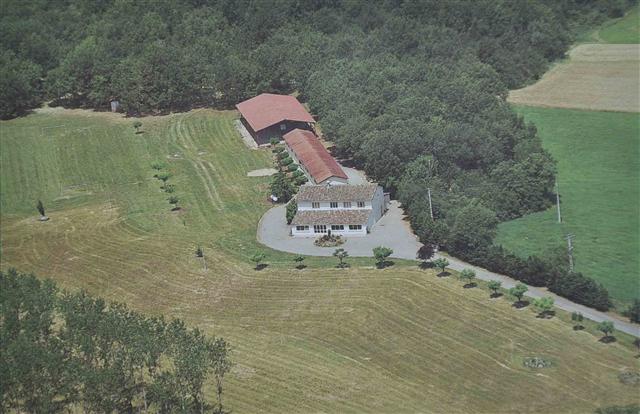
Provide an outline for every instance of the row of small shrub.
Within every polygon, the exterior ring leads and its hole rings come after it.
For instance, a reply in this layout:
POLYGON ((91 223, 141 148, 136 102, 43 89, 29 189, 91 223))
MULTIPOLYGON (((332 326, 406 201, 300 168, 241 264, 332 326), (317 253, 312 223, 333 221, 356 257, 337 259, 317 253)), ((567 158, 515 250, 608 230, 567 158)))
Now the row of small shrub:
POLYGON ((570 272, 560 261, 564 259, 557 254, 552 254, 546 260, 536 256, 531 256, 526 259, 521 258, 499 246, 493 245, 486 249, 479 249, 470 254, 463 252, 450 251, 451 253, 473 264, 481 266, 495 272, 507 275, 533 286, 543 286, 548 287, 550 291, 573 301, 605 312, 611 307, 611 303, 608 292, 602 285, 578 272, 570 272))

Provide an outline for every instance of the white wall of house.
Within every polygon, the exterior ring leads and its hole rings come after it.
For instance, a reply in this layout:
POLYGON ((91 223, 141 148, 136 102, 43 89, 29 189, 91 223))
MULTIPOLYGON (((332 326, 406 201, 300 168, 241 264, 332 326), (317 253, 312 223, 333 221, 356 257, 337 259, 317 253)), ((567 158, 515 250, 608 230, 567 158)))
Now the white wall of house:
POLYGON ((368 218, 367 227, 370 231, 375 224, 384 214, 387 208, 384 194, 382 186, 378 186, 370 203, 372 211, 368 218))
POLYGON ((372 204, 371 200, 367 201, 361 201, 365 205, 362 207, 358 207, 358 202, 354 201, 350 202, 338 201, 333 202, 338 204, 334 207, 331 206, 331 202, 317 202, 317 207, 315 207, 311 201, 306 201, 302 202, 298 201, 298 211, 303 210, 357 210, 372 209, 372 204))
POLYGON ((291 226, 291 235, 297 237, 312 237, 316 238, 328 233, 330 229, 332 235, 339 235, 347 237, 360 236, 366 236, 367 232, 367 226, 366 222, 361 224, 355 224, 351 227, 348 225, 324 225, 324 231, 315 232, 318 230, 322 230, 312 225, 310 226, 291 226), (360 228, 353 228, 354 225, 360 228))

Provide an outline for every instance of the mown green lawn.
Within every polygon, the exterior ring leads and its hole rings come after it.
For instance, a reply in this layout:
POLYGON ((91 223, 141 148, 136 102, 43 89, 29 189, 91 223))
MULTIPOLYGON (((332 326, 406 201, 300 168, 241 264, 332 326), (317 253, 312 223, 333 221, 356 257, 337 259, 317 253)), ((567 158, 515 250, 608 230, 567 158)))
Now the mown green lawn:
POLYGON ((640 298, 639 238, 640 214, 639 115, 631 113, 600 112, 532 107, 516 107, 517 111, 525 116, 526 120, 536 125, 545 147, 557 160, 558 180, 562 201, 561 205, 563 224, 557 224, 555 208, 500 225, 497 242, 524 256, 535 253, 542 254, 547 249, 566 244, 564 237, 568 233, 574 234, 574 252, 577 270, 603 283, 617 303, 626 306, 633 298, 640 298))
POLYGON ((614 20, 602 27, 598 32, 599 38, 607 43, 622 44, 635 44, 640 43, 640 6, 635 6, 622 18, 614 20))
MULTIPOLYGON (((637 388, 619 383, 618 373, 638 366, 629 336, 617 334, 618 343, 600 343, 591 323, 584 331, 573 331, 564 312, 550 320, 537 318, 532 309, 514 310, 508 298, 491 299, 484 288, 465 289, 455 277, 440 277, 404 262, 384 270, 376 270, 371 259, 350 260, 352 269, 335 269, 334 259, 309 259, 307 270, 294 270, 290 255, 264 249, 254 240, 258 219, 269 206, 265 199, 269 178, 246 178, 247 171, 270 166, 270 152, 247 150, 233 128, 234 112, 200 111, 142 119, 144 133, 135 135, 130 120, 82 111, 61 111, 0 122, 1 169, 0 174, 2 269, 12 266, 57 280, 66 289, 84 288, 94 295, 126 303, 138 311, 180 318, 212 335, 222 335, 231 343, 235 365, 225 385, 225 406, 236 413, 299 413, 322 412, 349 413, 592 412, 598 407, 638 403, 637 388), (173 213, 149 165, 155 160, 165 160, 183 210, 173 213), (523 367, 523 358, 537 356, 552 360, 553 366, 540 372, 523 367), (247 259, 255 250, 267 251, 269 267, 256 272, 247 259), (41 197, 52 220, 40 224, 34 207, 41 197), (197 242, 206 249, 207 271, 193 253, 197 242)), ((206 399, 214 401, 213 384, 207 384, 206 399)))

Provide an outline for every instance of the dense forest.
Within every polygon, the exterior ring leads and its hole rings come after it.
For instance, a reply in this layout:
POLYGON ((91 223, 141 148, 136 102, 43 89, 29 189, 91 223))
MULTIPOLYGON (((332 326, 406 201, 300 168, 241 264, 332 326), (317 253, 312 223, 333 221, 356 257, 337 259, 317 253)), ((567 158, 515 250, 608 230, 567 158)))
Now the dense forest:
POLYGON ((550 261, 544 262, 545 275, 527 278, 521 275, 540 272, 540 265, 516 258, 492 243, 497 223, 548 207, 552 201, 555 163, 541 145, 534 126, 526 124, 505 102, 508 90, 536 80, 552 61, 562 57, 577 32, 606 18, 621 16, 634 0, 378 0, 259 0, 91 1, 3 0, 0 24, 0 112, 1 117, 14 117, 48 100, 53 105, 107 109, 111 100, 118 100, 129 114, 150 114, 204 106, 227 108, 260 92, 297 93, 318 116, 324 136, 335 143, 336 155, 354 162, 402 201, 422 242, 437 245, 468 260, 513 275, 534 284, 554 286, 559 293, 587 283, 597 299, 573 298, 598 308, 608 308, 609 299, 602 287, 579 275, 569 275, 550 261), (427 188, 432 189, 435 221, 428 214, 427 188), (561 282, 549 274, 576 277, 576 283, 561 282))
POLYGON ((180 320, 166 321, 162 318, 145 316, 129 310, 126 306, 90 297, 84 292, 69 293, 59 290, 53 282, 11 271, 0 273, 0 394, 0 412, 56 413, 61 412, 138 412, 142 410, 162 413, 177 412, 210 412, 223 413, 222 394, 224 376, 230 370, 229 345, 221 338, 209 338, 197 329, 190 329, 180 320), (204 383, 209 378, 215 381, 218 399, 215 403, 206 401, 203 392, 204 383))

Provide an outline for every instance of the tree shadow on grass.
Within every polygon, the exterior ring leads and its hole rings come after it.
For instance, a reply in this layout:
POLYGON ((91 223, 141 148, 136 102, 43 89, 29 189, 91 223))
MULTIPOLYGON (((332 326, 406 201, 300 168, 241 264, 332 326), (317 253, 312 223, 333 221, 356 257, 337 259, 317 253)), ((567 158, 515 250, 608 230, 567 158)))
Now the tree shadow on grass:
POLYGON ((385 262, 380 263, 376 263, 376 267, 379 269, 384 269, 384 268, 393 266, 395 263, 394 261, 388 260, 383 261, 385 262))
POLYGON ((296 269, 301 270, 305 269, 306 267, 307 269, 307 266, 303 264, 299 264, 301 265, 297 265, 296 268, 296 269))
POLYGON ((451 275, 452 274, 446 271, 442 271, 444 272, 439 272, 437 275, 437 276, 442 278, 443 277, 447 277, 451 275))
POLYGON ((267 266, 268 268, 268 264, 262 263, 257 265, 256 265, 254 269, 257 271, 260 271, 266 268, 267 266))
POLYGON ((344 263, 336 265, 336 268, 341 269, 345 269, 350 267, 351 266, 347 263, 344 263))
POLYGON ((431 269, 435 267, 432 262, 422 262, 419 264, 419 268, 423 270, 431 269))
POLYGON ((497 292, 499 293, 491 293, 490 298, 493 299, 499 298, 503 296, 503 293, 497 292))
POLYGON ((544 312, 540 312, 537 316, 536 314, 536 318, 543 319, 550 319, 554 317, 555 315, 555 311, 542 311, 544 312))
POLYGON ((469 283, 468 283, 463 286, 464 289, 468 289, 477 287, 477 283, 473 282, 469 283))
POLYGON ((586 328, 582 325, 574 325, 573 328, 574 331, 580 331, 585 329, 586 328))
POLYGON ((599 339, 599 342, 606 344, 613 343, 617 341, 617 339, 613 336, 607 335, 609 336, 605 336, 599 339))
POLYGON ((517 309, 522 309, 526 307, 530 304, 530 302, 525 300, 526 301, 517 301, 512 304, 513 307, 517 309))

